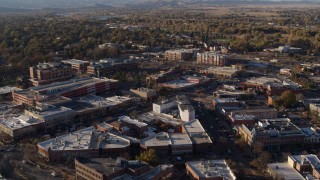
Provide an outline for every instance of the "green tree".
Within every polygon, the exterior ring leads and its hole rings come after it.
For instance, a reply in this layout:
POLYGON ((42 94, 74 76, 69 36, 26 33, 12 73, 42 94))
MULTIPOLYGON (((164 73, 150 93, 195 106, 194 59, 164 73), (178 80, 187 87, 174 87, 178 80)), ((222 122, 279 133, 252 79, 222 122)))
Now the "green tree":
POLYGON ((153 149, 149 149, 141 153, 139 154, 141 155, 136 156, 136 160, 144 161, 145 162, 149 164, 154 166, 155 165, 158 163, 158 158, 156 154, 156 151, 153 149))
POLYGON ((296 103, 297 103, 296 95, 292 92, 293 91, 288 90, 284 92, 283 92, 280 97, 276 99, 274 103, 275 107, 279 108, 282 107, 288 108, 289 107, 296 103))

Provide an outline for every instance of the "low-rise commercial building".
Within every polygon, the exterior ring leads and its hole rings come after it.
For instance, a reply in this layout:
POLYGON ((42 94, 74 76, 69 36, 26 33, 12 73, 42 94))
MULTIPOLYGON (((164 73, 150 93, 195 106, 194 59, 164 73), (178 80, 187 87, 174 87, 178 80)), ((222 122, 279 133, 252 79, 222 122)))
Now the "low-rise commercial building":
POLYGON ((170 155, 171 153, 171 149, 170 144, 171 146, 171 141, 169 137, 169 134, 164 132, 161 132, 154 135, 140 140, 140 144, 141 148, 146 150, 149 149, 154 149, 158 155, 163 156, 170 155))
POLYGON ((210 67, 204 70, 201 70, 200 73, 208 74, 212 74, 217 76, 221 76, 230 78, 234 78, 234 77, 238 76, 241 71, 238 70, 231 67, 210 67))
POLYGON ((47 158, 52 162, 60 162, 64 160, 68 157, 88 157, 111 156, 117 156, 130 150, 130 140, 124 138, 109 132, 101 132, 93 127, 90 127, 77 131, 42 142, 37 145, 39 154, 40 154, 47 158))
POLYGON ((268 169, 267 170, 270 175, 273 179, 291 180, 304 180, 306 179, 287 163, 270 163, 272 164, 267 164, 268 169))
POLYGON ((221 52, 217 51, 215 52, 211 52, 197 53, 197 63, 200 64, 205 64, 215 66, 226 66, 228 63, 228 56, 222 54, 221 52))
POLYGON ((191 179, 200 180, 227 180, 225 179, 232 180, 236 180, 236 177, 230 168, 227 164, 225 160, 210 160, 206 161, 197 161, 187 162, 186 165, 187 177, 188 175, 191 179))
POLYGON ((270 119, 260 120, 257 124, 253 125, 245 125, 243 124, 237 127, 239 134, 245 139, 247 143, 251 146, 257 143, 261 143, 268 151, 278 151, 287 148, 297 146, 304 144, 304 140, 305 136, 298 127, 291 123, 289 119, 285 118, 279 118, 277 119, 270 119))
POLYGON ((76 79, 68 81, 54 83, 49 85, 40 86, 32 87, 28 89, 20 91, 13 92, 13 100, 18 103, 21 103, 28 106, 37 106, 41 102, 45 101, 59 98, 63 96, 69 98, 83 96, 90 94, 97 94, 106 92, 110 92, 116 90, 118 86, 118 82, 119 81, 105 78, 83 78, 79 79, 76 79))
POLYGON ((16 87, 10 86, 3 86, 5 87, 0 87, 0 102, 4 100, 7 100, 8 101, 13 99, 12 94, 15 91, 20 91, 21 89, 16 87))
POLYGON ((287 162, 279 163, 272 163, 267 165, 269 174, 275 179, 279 179, 290 180, 295 179, 300 180, 312 180, 319 179, 320 177, 320 161, 318 157, 316 155, 312 154, 308 154, 306 155, 296 155, 288 156, 288 160, 287 162))
POLYGON ((135 179, 142 179, 159 180, 163 178, 170 178, 173 174, 173 169, 174 171, 173 165, 169 164, 165 164, 154 167, 149 166, 147 163, 136 160, 128 160, 118 157, 117 159, 107 158, 77 158, 75 161, 76 179, 94 179, 107 180, 114 179, 112 180, 135 179))
POLYGON ((189 134, 179 133, 169 133, 161 132, 154 135, 141 140, 140 142, 141 148, 146 150, 149 149, 154 149, 157 153, 157 154, 161 156, 170 155, 179 155, 192 154, 193 150, 192 142, 191 141, 188 135, 189 134))
POLYGON ((42 111, 38 110, 29 110, 31 111, 25 110, 25 114, 26 114, 44 122, 45 128, 48 128, 53 129, 60 125, 73 123, 74 119, 75 113, 72 109, 63 107, 51 107, 47 109, 42 111))
POLYGON ((127 128, 134 130, 140 137, 144 135, 144 132, 148 130, 148 125, 145 123, 139 121, 135 119, 131 119, 130 117, 126 116, 120 116, 118 119, 118 120, 120 124, 120 128, 122 129, 126 127, 127 128))
POLYGON ((151 89, 147 88, 140 88, 136 89, 130 89, 130 91, 136 95, 137 95, 145 100, 149 100, 155 98, 156 96, 156 90, 151 89))
POLYGON ((191 140, 193 144, 193 152, 196 154, 200 154, 202 153, 211 151, 213 147, 213 143, 210 137, 206 132, 204 128, 203 128, 201 124, 198 120, 195 120, 191 121, 184 123, 182 129, 182 133, 186 133, 189 137, 191 140))
POLYGON ((181 71, 182 72, 181 68, 173 68, 168 71, 162 71, 158 74, 156 74, 150 75, 146 77, 146 83, 147 87, 152 87, 154 85, 158 85, 156 84, 162 83, 173 80, 180 75, 181 71))
POLYGON ((37 86, 50 84, 54 82, 63 81, 68 80, 72 78, 72 72, 71 65, 65 64, 58 62, 52 62, 48 63, 40 63, 36 66, 30 67, 30 80, 33 86, 37 86))
POLYGON ((0 118, 0 132, 4 133, 14 139, 17 139, 22 138, 28 135, 34 134, 38 131, 42 129, 44 125, 43 121, 42 121, 24 113, 20 108, 11 108, 13 109, 8 109, 4 111, 3 112, 2 110, 3 114, 0 118))

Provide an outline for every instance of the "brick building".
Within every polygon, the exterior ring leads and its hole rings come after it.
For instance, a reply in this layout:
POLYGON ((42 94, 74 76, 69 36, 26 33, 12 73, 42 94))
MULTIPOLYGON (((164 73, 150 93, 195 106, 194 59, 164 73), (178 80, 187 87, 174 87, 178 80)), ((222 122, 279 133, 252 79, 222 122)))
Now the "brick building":
POLYGON ((65 64, 70 64, 72 68, 73 73, 76 74, 85 74, 87 71, 87 66, 91 65, 90 64, 90 62, 88 61, 79 60, 75 59, 70 59, 68 60, 63 60, 61 61, 65 64))
POLYGON ((33 86, 45 85, 50 84, 54 82, 56 82, 68 80, 72 78, 72 69, 71 65, 58 62, 51 62, 49 63, 40 63, 36 66, 30 67, 30 80, 33 86))

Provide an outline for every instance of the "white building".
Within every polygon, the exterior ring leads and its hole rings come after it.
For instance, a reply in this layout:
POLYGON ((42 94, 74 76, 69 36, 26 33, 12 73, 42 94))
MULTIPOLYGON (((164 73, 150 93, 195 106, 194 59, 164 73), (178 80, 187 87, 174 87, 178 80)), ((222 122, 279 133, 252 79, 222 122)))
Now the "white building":
POLYGON ((157 103, 153 103, 153 111, 157 113, 161 113, 160 114, 167 110, 172 108, 176 106, 178 104, 174 101, 165 100, 161 100, 161 101, 157 103))

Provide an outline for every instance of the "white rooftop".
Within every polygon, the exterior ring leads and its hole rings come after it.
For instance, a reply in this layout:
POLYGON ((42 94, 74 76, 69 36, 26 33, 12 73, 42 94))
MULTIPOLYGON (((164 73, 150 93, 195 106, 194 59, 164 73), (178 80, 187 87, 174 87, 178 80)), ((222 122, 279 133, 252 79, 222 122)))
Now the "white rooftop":
POLYGON ((292 167, 287 163, 272 163, 267 165, 267 167, 273 171, 273 172, 277 174, 277 176, 281 177, 285 180, 305 180, 305 178, 300 174, 292 167))
POLYGON ((84 102, 92 104, 98 106, 103 106, 107 107, 119 105, 123 103, 131 100, 131 98, 123 96, 114 96, 106 98, 104 98, 99 96, 91 95, 86 95, 88 96, 83 96, 79 98, 80 103, 81 102, 84 102))
POLYGON ((17 91, 22 89, 16 87, 10 86, 3 86, 5 87, 0 87, 0 94, 6 94, 12 92, 13 91, 17 91))
POLYGON ((131 119, 130 117, 126 116, 121 116, 117 119, 119 119, 119 121, 123 121, 129 123, 129 124, 133 124, 139 127, 143 127, 148 126, 147 124, 139 121, 135 119, 131 119))
POLYGON ((51 147, 51 150, 76 150, 93 149, 97 149, 101 148, 105 149, 110 148, 117 148, 126 147, 130 145, 130 141, 122 137, 109 133, 108 132, 104 133, 98 131, 93 127, 87 127, 89 128, 82 129, 53 139, 39 143, 38 145, 47 150, 51 147))
POLYGON ((159 120, 165 123, 167 123, 175 126, 181 124, 182 122, 181 120, 166 116, 162 114, 156 113, 152 111, 150 112, 148 112, 140 115, 136 118, 138 119, 145 122, 149 123, 156 120, 159 120))
POLYGON ((19 129, 30 126, 38 124, 43 123, 42 121, 34 118, 33 117, 20 112, 21 113, 14 114, 16 113, 0 115, 0 123, 1 125, 13 130, 19 129))
POLYGON ((253 78, 246 81, 249 83, 261 85, 274 84, 274 83, 278 84, 282 84, 282 81, 276 78, 264 77, 261 77, 257 78, 253 78))
POLYGON ((227 164, 225 160, 210 160, 206 161, 194 161, 185 163, 201 178, 199 179, 206 178, 221 177, 224 179, 231 180, 235 180, 236 178, 235 176, 227 164))
POLYGON ((74 59, 71 59, 67 60, 62 60, 61 62, 65 63, 74 64, 85 64, 90 62, 88 61, 86 61, 74 59))

